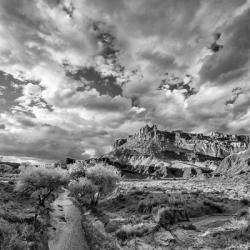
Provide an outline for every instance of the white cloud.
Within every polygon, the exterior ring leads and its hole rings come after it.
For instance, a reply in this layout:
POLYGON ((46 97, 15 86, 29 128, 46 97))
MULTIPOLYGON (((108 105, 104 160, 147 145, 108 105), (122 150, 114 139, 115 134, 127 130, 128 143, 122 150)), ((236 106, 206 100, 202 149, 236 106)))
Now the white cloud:
MULTIPOLYGON (((222 86, 207 77, 204 81, 200 74, 204 65, 208 64, 205 73, 211 69, 208 61, 221 56, 211 54, 207 48, 215 31, 222 32, 222 44, 230 40, 227 29, 233 27, 232 34, 239 29, 233 25, 237 17, 242 22, 240 18, 247 6, 244 0, 237 1, 227 0, 222 1, 178 0, 174 1, 166 0, 141 1, 125 0, 71 0, 54 1, 2 0, 0 4, 0 69, 23 81, 22 87, 18 87, 18 83, 12 83, 15 89, 22 88, 22 94, 12 104, 10 110, 1 111, 0 123, 5 125, 5 129, 0 131, 0 150, 6 154, 54 159, 70 156, 78 158, 98 155, 108 151, 113 140, 128 133, 132 133, 148 122, 156 122, 168 129, 182 129, 190 131, 204 131, 213 129, 227 131, 241 131, 244 126, 248 126, 249 89, 246 75, 238 81, 222 86), (91 87, 81 90, 84 83, 66 75, 65 68, 76 69, 93 66, 102 76, 113 75, 118 79, 113 83, 122 86, 122 93, 113 97, 99 92, 91 87), (184 84, 193 85, 197 93, 185 98, 186 89, 157 90, 167 71, 184 78, 184 84), (93 27, 98 22, 100 31, 109 33, 115 38, 113 46, 118 53, 110 60, 101 55, 104 45, 97 38, 98 33, 93 27), (231 106, 224 105, 235 86, 244 88, 245 94, 240 95, 231 106), (186 74, 192 75, 193 80, 192 84, 186 74), (136 99, 136 105, 132 107, 132 98, 136 99)), ((7 94, 0 89, 1 97, 7 94)), ((7 102, 3 98, 0 102, 7 102)))

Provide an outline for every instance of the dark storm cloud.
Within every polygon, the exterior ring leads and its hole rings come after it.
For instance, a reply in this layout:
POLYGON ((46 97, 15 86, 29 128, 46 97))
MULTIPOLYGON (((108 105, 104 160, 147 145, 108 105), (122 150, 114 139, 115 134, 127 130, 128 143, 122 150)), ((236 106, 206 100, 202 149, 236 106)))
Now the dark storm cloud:
POLYGON ((160 86, 159 84, 158 90, 169 90, 172 92, 175 90, 179 90, 183 91, 183 95, 187 98, 197 93, 197 90, 194 90, 196 89, 190 86, 190 85, 192 82, 192 78, 190 75, 186 75, 186 76, 189 80, 187 82, 183 82, 185 81, 179 77, 174 75, 170 75, 167 73, 165 74, 166 78, 162 80, 160 86))
POLYGON ((123 94, 122 93, 122 87, 117 84, 117 80, 115 76, 111 75, 104 76, 93 67, 84 67, 86 68, 79 69, 75 72, 66 71, 67 76, 73 78, 74 80, 81 81, 83 85, 76 90, 81 91, 83 91, 88 90, 93 88, 97 90, 100 94, 101 95, 108 95, 112 97, 123 94))
POLYGON ((214 36, 214 40, 208 48, 213 52, 216 53, 220 51, 222 49, 223 49, 224 46, 220 44, 217 43, 217 42, 220 38, 221 37, 221 33, 216 33, 212 36, 214 36))
POLYGON ((28 106, 32 107, 37 106, 35 107, 40 107, 46 109, 51 112, 53 111, 53 106, 48 104, 42 97, 38 97, 40 98, 37 98, 31 101, 30 105, 28 106))
POLYGON ((4 101, 4 102, 1 103, 0 107, 0 111, 8 110, 16 104, 15 100, 22 95, 22 87, 25 83, 13 77, 13 76, 2 71, 0 71, 0 90, 1 90, 4 101))
POLYGON ((244 93, 243 89, 239 87, 234 88, 232 91, 232 95, 233 93, 232 97, 225 102, 225 105, 234 104, 240 95, 244 93))
POLYGON ((131 106, 134 107, 139 107, 140 106, 139 102, 139 98, 135 96, 134 96, 132 97, 131 98, 131 106))
POLYGON ((249 111, 250 103, 250 92, 248 88, 247 89, 239 88, 241 87, 237 87, 232 90, 232 95, 225 103, 227 110, 230 111, 231 114, 234 120, 236 121, 247 115, 250 110, 249 111))
POLYGON ((73 4, 71 3, 70 2, 68 6, 64 5, 63 8, 63 9, 71 19, 73 17, 73 15, 75 8, 73 4))
POLYGON ((248 71, 249 69, 248 65, 250 57, 250 42, 249 44, 250 36, 250 8, 243 13, 239 16, 234 19, 228 27, 226 27, 224 31, 228 38, 223 48, 220 52, 207 57, 200 71, 201 78, 202 82, 210 81, 219 84, 224 84, 234 79, 238 78, 248 71))
POLYGON ((95 36, 96 42, 100 44, 101 44, 101 48, 99 52, 99 55, 101 55, 106 59, 110 59, 111 61, 111 63, 116 63, 117 59, 117 55, 119 51, 116 47, 116 43, 117 43, 115 36, 111 33, 114 32, 112 27, 108 26, 105 22, 93 22, 91 25, 91 27, 95 36))
POLYGON ((0 124, 0 130, 4 130, 6 127, 4 124, 0 124))

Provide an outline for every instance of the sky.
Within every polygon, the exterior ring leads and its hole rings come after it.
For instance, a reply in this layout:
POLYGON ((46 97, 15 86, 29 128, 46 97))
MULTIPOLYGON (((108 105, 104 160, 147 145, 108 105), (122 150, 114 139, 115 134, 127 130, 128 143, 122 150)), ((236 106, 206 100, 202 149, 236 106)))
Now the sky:
POLYGON ((232 134, 250 134, 250 0, 91 0, 0 0, 0 155, 28 159, 58 160, 67 157, 82 159, 98 156, 110 151, 115 140, 135 132, 147 124, 157 124, 160 129, 173 130, 182 130, 195 133, 217 131, 232 134))

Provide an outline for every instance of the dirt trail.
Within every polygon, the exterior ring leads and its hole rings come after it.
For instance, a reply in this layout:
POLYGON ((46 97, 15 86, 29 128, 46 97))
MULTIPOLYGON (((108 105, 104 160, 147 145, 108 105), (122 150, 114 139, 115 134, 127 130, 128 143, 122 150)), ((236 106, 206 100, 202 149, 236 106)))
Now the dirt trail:
POLYGON ((69 196, 69 191, 65 189, 53 203, 52 205, 53 211, 51 214, 51 223, 52 227, 49 232, 49 250, 89 250, 88 246, 85 239, 85 235, 81 225, 81 213, 79 209, 73 204, 72 200, 69 196))

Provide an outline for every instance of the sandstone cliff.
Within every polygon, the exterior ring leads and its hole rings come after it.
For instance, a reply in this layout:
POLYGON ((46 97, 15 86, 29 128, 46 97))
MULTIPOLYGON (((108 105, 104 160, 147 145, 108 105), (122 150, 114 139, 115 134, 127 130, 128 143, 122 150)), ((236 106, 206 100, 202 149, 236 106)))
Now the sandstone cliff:
POLYGON ((237 153, 247 150, 250 141, 250 137, 243 135, 230 135, 214 132, 207 134, 201 134, 187 133, 180 131, 162 131, 158 129, 156 125, 151 126, 146 126, 133 135, 130 135, 126 138, 119 139, 115 141, 113 149, 111 152, 98 158, 89 159, 84 162, 93 165, 99 162, 105 162, 115 166, 121 170, 123 174, 137 178, 141 177, 164 178, 189 178, 197 175, 204 177, 211 176, 211 172, 219 170, 218 166, 221 166, 221 171, 228 171, 226 165, 234 164, 234 156, 222 162, 224 158, 230 155, 241 155, 237 153))
POLYGON ((134 171, 143 175, 149 175, 157 177, 191 177, 201 174, 205 175, 216 169, 223 159, 231 154, 240 152, 247 149, 250 141, 250 137, 242 135, 230 135, 214 132, 206 135, 202 134, 187 133, 180 131, 173 131, 171 132, 158 130, 157 125, 143 127, 139 132, 138 132, 125 138, 119 139, 115 142, 113 151, 106 155, 105 158, 127 167, 130 171, 134 171))
MULTIPOLYGON (((248 136, 229 135, 216 132, 213 132, 207 135, 187 133, 180 131, 175 131, 171 132, 158 130, 156 125, 151 126, 153 127, 147 126, 143 128, 137 133, 126 138, 117 140, 114 144, 114 150, 126 148, 135 150, 142 154, 157 154, 158 152, 162 152, 166 150, 169 154, 165 156, 175 157, 168 152, 173 152, 179 154, 184 153, 183 157, 190 161, 190 158, 201 160, 206 159, 216 160, 214 159, 222 159, 231 154, 246 150, 250 141, 250 137, 248 136)), ((178 160, 181 157, 177 156, 178 160)))
POLYGON ((233 176, 245 174, 250 173, 250 151, 248 148, 248 150, 237 153, 232 154, 223 159, 221 163, 217 168, 215 171, 215 175, 220 175, 232 177, 233 176))

